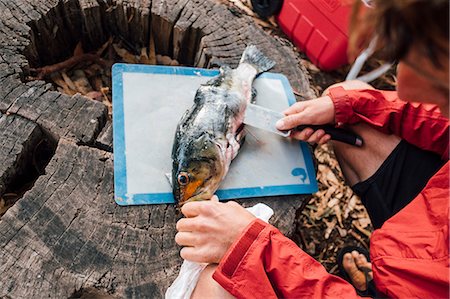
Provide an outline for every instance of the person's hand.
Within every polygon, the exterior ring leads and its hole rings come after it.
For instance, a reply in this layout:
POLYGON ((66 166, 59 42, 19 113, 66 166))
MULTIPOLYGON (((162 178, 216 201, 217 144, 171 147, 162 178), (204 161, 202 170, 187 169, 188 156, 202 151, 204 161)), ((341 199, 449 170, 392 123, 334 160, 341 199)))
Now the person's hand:
POLYGON ((234 241, 240 236, 243 231, 256 217, 249 212, 244 208, 235 202, 220 203, 216 195, 210 200, 206 201, 188 202, 182 207, 181 211, 188 218, 183 218, 178 221, 176 227, 178 231, 175 237, 176 243, 183 247, 180 252, 180 256, 184 259, 196 262, 209 263, 219 263, 222 258, 234 241))
MULTIPOLYGON (((313 100, 298 102, 291 106, 283 112, 287 116, 277 122, 276 127, 280 130, 290 130, 300 125, 320 125, 334 123, 335 113, 334 104, 329 96, 324 96, 313 100)), ((312 143, 324 144, 330 140, 330 135, 325 134, 324 130, 314 130, 310 128, 306 128, 300 131, 292 130, 290 137, 300 140, 312 143)))

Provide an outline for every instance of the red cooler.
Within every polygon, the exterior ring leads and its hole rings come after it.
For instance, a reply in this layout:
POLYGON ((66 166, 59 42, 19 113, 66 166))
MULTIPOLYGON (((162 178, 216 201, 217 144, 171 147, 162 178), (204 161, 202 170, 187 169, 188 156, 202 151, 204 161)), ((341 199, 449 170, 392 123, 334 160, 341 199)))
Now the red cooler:
POLYGON ((323 70, 333 70, 347 63, 348 27, 352 6, 354 2, 350 0, 285 0, 280 12, 277 17, 278 23, 281 28, 289 37, 294 43, 298 47, 307 54, 311 61, 323 70))

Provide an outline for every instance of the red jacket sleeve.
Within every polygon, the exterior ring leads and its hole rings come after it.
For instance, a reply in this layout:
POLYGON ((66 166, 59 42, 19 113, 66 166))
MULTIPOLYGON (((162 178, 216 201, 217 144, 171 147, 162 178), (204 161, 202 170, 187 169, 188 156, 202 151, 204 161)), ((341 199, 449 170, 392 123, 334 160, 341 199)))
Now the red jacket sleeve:
POLYGON ((329 90, 328 94, 331 98, 335 106, 335 121, 338 126, 345 124, 354 124, 360 122, 365 122, 387 134, 395 134, 410 143, 422 149, 431 151, 440 155, 444 160, 448 160, 449 144, 449 122, 447 118, 441 115, 439 108, 435 105, 419 103, 406 102, 399 99, 395 91, 368 90, 346 90, 341 87, 336 87, 329 90))
POLYGON ((357 297, 356 291, 351 284, 336 276, 329 274, 322 265, 304 252, 289 239, 284 236, 273 226, 258 219, 250 224, 241 236, 230 248, 213 274, 213 278, 224 288, 235 297, 240 298, 351 298, 357 297))

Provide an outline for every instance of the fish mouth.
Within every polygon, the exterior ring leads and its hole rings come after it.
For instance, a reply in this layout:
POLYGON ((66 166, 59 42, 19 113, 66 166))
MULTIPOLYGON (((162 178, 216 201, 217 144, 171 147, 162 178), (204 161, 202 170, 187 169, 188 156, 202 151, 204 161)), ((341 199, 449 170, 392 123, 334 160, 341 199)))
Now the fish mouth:
POLYGON ((216 188, 215 188, 212 186, 207 186, 207 187, 200 190, 198 190, 191 196, 186 199, 185 200, 183 196, 180 196, 183 198, 179 201, 179 205, 180 207, 184 205, 185 203, 190 202, 197 201, 210 200, 213 195, 216 188))

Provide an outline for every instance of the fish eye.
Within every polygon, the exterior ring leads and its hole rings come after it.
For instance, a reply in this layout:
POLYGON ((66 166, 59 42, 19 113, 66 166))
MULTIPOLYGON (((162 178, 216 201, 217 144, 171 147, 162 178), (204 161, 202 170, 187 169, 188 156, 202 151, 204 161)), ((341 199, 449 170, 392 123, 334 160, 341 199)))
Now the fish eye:
POLYGON ((189 177, 187 173, 180 173, 178 176, 178 181, 180 185, 184 185, 183 186, 188 184, 189 182, 189 177))

